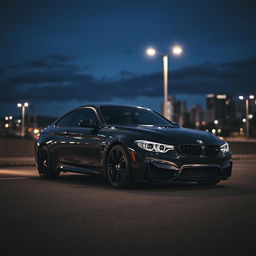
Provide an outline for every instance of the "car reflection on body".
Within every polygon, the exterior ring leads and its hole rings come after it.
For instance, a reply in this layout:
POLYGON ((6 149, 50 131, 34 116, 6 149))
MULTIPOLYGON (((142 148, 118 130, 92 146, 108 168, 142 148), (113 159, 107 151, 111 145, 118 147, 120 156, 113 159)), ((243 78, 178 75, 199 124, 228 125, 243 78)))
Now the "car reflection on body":
POLYGON ((60 118, 42 132, 36 144, 36 159, 39 175, 45 178, 57 177, 61 171, 66 172, 74 172, 90 174, 103 174, 114 187, 121 188, 126 187, 135 182, 147 181, 152 182, 171 182, 180 181, 197 182, 201 184, 213 185, 230 177, 232 170, 232 161, 228 143, 207 132, 183 128, 169 121, 156 112, 147 108, 139 107, 107 105, 91 105, 77 108, 69 112, 60 118))

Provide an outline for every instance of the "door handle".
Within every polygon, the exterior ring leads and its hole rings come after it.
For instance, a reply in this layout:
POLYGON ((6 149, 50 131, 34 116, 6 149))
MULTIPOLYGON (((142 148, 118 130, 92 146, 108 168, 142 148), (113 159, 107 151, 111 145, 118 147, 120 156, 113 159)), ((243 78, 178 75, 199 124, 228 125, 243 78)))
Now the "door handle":
POLYGON ((65 130, 64 135, 71 135, 71 131, 66 131, 65 130))

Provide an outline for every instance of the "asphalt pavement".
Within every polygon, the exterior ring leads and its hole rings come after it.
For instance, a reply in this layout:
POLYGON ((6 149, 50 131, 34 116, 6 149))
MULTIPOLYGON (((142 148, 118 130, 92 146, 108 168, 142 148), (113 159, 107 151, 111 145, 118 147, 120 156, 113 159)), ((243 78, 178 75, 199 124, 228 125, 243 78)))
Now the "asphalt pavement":
POLYGON ((235 160, 232 178, 213 187, 194 184, 177 184, 163 185, 137 184, 128 190, 118 190, 111 187, 104 178, 97 176, 92 176, 73 174, 63 174, 56 180, 43 180, 39 178, 34 167, 0 167, 0 255, 145 255, 256 255, 256 159, 246 160, 235 160))

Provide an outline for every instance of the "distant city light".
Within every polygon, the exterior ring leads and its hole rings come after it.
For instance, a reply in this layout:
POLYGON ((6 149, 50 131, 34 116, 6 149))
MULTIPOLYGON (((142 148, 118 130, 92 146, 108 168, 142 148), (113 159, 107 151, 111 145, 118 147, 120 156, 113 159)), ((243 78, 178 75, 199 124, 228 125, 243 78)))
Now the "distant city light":
POLYGON ((18 102, 17 107, 21 108, 19 107, 22 107, 22 105, 23 104, 19 103, 18 102))
POLYGON ((21 123, 21 119, 18 119, 17 122, 20 123, 21 123))
POLYGON ((8 128, 9 126, 9 124, 5 124, 5 128, 8 128))
POLYGON ((176 47, 175 45, 172 49, 172 53, 175 55, 181 55, 183 52, 183 50, 181 46, 176 45, 176 47))
POLYGON ((36 128, 36 130, 35 128, 33 132, 35 133, 33 134, 37 134, 41 131, 40 130, 36 128))
POLYGON ((12 120, 13 118, 13 116, 9 116, 9 120, 12 120))
POLYGON ((5 116, 5 120, 8 120, 10 118, 7 116, 5 116))
POLYGON ((249 98, 250 99, 254 99, 254 95, 250 95, 249 98))
POLYGON ((218 125, 217 124, 219 123, 218 120, 214 120, 214 124, 218 125))
POLYGON ((216 132, 216 130, 214 129, 212 129, 212 133, 215 134, 216 132))
POLYGON ((227 95, 225 94, 219 94, 221 95, 217 95, 217 99, 226 99, 227 97, 227 95))
POLYGON ((246 119, 244 119, 246 118, 242 119, 242 122, 246 123, 246 119))
POLYGON ((254 117, 252 116, 254 115, 250 114, 248 115, 249 119, 252 119, 254 117))
POLYGON ((156 50, 153 48, 148 48, 146 52, 148 54, 146 55, 153 56, 156 54, 156 50))
POLYGON ((217 132, 220 133, 221 133, 221 129, 218 129, 217 132))
POLYGON ((25 107, 28 107, 29 105, 26 101, 24 104, 25 107))
POLYGON ((242 100, 244 99, 244 96, 239 96, 239 99, 242 100))

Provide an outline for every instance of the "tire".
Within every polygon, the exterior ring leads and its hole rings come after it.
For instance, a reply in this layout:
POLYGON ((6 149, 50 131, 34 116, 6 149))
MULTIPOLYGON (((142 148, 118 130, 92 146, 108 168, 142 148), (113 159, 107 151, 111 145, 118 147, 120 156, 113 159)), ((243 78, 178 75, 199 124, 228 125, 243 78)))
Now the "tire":
POLYGON ((57 169, 53 164, 51 160, 49 149, 45 146, 43 146, 39 149, 37 157, 37 164, 39 176, 43 178, 54 178, 58 177, 60 172, 57 169))
POLYGON ((131 183, 131 165, 129 156, 126 150, 123 146, 119 145, 114 145, 110 150, 107 156, 106 165, 106 171, 108 180, 113 187, 118 188, 127 188, 131 183))
POLYGON ((200 185, 213 185, 211 186, 215 185, 220 182, 220 179, 213 179, 213 180, 199 181, 196 182, 200 185))

